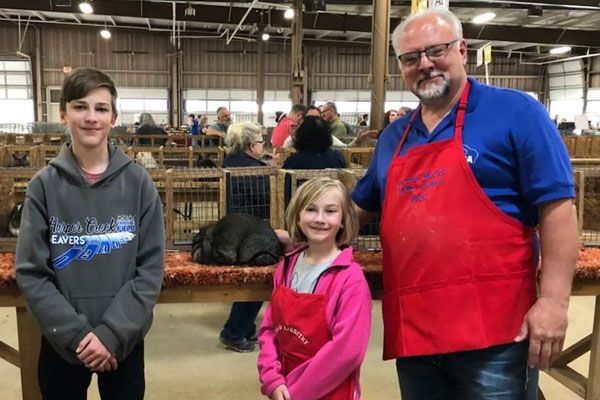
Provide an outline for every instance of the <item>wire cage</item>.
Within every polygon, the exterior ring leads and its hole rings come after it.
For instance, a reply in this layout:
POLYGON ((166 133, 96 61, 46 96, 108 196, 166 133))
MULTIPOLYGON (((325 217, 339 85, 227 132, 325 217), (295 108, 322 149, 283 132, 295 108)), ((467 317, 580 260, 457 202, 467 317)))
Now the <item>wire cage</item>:
POLYGON ((47 165, 52 159, 56 158, 62 149, 62 145, 49 145, 43 144, 45 145, 40 145, 39 150, 40 151, 39 156, 41 162, 43 166, 47 165))
POLYGON ((310 179, 320 177, 328 177, 342 181, 347 170, 343 169, 327 169, 295 170, 279 170, 279 183, 284 186, 277 191, 284 196, 279 199, 285 210, 293 195, 300 185, 310 179))
POLYGON ((40 146, 22 145, 5 145, 0 147, 0 167, 7 168, 7 167, 14 168, 39 167, 46 165, 40 155, 40 146))
POLYGON ((0 199, 3 199, 0 202, 0 237, 14 236, 11 232, 11 227, 20 227, 20 213, 15 213, 19 205, 23 203, 29 181, 39 169, 37 168, 0 168, 0 199))
POLYGON ((166 147, 164 146, 159 148, 159 157, 158 161, 161 168, 192 168, 195 163, 194 157, 193 150, 191 146, 185 147, 166 147))
POLYGON ((354 169, 355 168, 359 169, 368 167, 373 157, 374 151, 374 147, 348 147, 340 149, 340 150, 347 164, 348 168, 354 169))
POLYGON ((159 161, 161 158, 161 151, 160 147, 142 146, 132 146, 130 147, 124 148, 126 154, 137 164, 143 167, 148 170, 156 169, 161 167, 159 161))
POLYGON ((600 160, 589 160, 581 159, 579 160, 573 160, 573 167, 575 179, 576 201, 579 231, 581 240, 584 246, 600 246, 600 160))
POLYGON ((155 183, 163 201, 165 216, 167 247, 189 246, 201 227, 214 223, 225 215, 225 193, 224 174, 220 169, 212 168, 213 169, 172 169, 164 171, 154 171, 155 183))
MULTIPOLYGON (((372 220, 362 227, 357 236, 354 247, 357 251, 381 251, 381 246, 379 234, 379 229, 381 218, 381 214, 379 211, 372 220)), ((352 169, 347 171, 344 182, 352 192, 356 184, 366 173, 368 169, 352 169)))
POLYGON ((563 140, 570 156, 577 159, 582 158, 600 158, 600 136, 563 136, 563 140))
POLYGON ((215 167, 219 168, 222 166, 225 154, 225 151, 223 147, 192 147, 193 158, 193 163, 192 167, 200 168, 215 167))
POLYGON ((252 215, 268 221, 273 228, 283 228, 281 212, 278 202, 277 189, 278 170, 273 167, 244 167, 242 168, 229 168, 223 170, 226 188, 226 214, 239 213, 243 213, 252 215))

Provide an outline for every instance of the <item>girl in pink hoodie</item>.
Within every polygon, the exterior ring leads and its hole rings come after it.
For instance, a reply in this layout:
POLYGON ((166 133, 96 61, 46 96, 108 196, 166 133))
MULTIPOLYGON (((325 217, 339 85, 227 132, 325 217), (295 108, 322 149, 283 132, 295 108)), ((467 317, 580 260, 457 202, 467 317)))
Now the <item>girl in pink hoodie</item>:
POLYGON ((274 289, 270 304, 266 309, 259 335, 260 352, 258 358, 258 367, 262 393, 272 400, 360 400, 359 372, 369 340, 371 321, 371 296, 366 280, 360 266, 354 261, 350 244, 358 231, 358 219, 345 186, 332 178, 315 178, 304 183, 295 193, 286 212, 286 223, 292 241, 308 243, 286 255, 277 268, 274 278, 274 289))

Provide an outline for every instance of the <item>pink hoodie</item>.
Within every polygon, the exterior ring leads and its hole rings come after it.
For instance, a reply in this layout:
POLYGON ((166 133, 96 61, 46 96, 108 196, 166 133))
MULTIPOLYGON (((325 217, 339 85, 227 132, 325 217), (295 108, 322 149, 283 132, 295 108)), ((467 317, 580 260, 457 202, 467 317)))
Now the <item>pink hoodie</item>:
MULTIPOLYGON (((269 398, 275 388, 283 384, 287 386, 292 400, 315 400, 323 397, 339 385, 355 370, 357 384, 360 365, 364 358, 369 340, 371 323, 371 296, 369 288, 361 268, 354 260, 352 254, 352 247, 346 247, 321 276, 315 289, 316 294, 324 293, 333 275, 329 271, 340 268, 330 293, 330 298, 326 310, 326 318, 331 328, 333 339, 322 347, 315 356, 290 372, 287 377, 283 376, 278 354, 278 347, 271 319, 271 309, 270 304, 266 309, 259 333, 260 352, 258 358, 259 377, 262 385, 261 392, 269 398)), ((306 247, 294 250, 285 257, 289 259, 289 265, 295 265, 298 256, 306 247)), ((283 261, 278 266, 274 276, 274 286, 282 282, 283 261)), ((354 400, 360 399, 360 389, 357 385, 354 400)), ((289 267, 287 283, 293 271, 289 267)))

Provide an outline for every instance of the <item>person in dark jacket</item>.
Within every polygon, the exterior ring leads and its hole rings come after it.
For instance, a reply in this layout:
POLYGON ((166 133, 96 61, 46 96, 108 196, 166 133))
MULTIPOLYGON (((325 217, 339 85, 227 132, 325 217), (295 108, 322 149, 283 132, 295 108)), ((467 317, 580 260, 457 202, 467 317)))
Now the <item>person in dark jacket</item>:
POLYGON ((250 122, 232 124, 228 129, 225 144, 229 147, 229 151, 223 162, 223 167, 251 167, 266 166, 267 164, 260 160, 264 152, 264 142, 262 134, 263 126, 250 122))
MULTIPOLYGON (((140 116, 140 127, 136 134, 141 136, 148 135, 167 135, 167 132, 161 127, 156 125, 155 121, 150 113, 141 113, 140 116)), ((148 145, 152 145, 152 141, 150 138, 146 139, 141 139, 141 137, 138 141, 140 145, 144 146, 148 145)), ((156 145, 163 145, 166 143, 166 139, 158 141, 154 141, 156 145)))
MULTIPOLYGON (((227 213, 246 213, 265 219, 269 219, 270 209, 270 189, 268 176, 240 176, 227 179, 227 191, 228 195, 227 208, 227 213)), ((264 152, 263 129, 260 125, 250 122, 232 124, 228 129, 225 141, 230 150, 223 162, 223 168, 252 167, 263 167, 268 164, 260 160, 264 152)), ((254 351, 257 337, 255 321, 263 302, 233 302, 229 317, 221 331, 219 339, 225 345, 227 349, 239 352, 249 352, 254 351)))
POLYGON ((283 165, 283 169, 313 169, 336 168, 347 168, 347 163, 340 152, 331 148, 332 142, 332 138, 329 125, 326 121, 319 117, 305 117, 302 124, 298 127, 294 142, 294 146, 297 152, 286 159, 283 165))

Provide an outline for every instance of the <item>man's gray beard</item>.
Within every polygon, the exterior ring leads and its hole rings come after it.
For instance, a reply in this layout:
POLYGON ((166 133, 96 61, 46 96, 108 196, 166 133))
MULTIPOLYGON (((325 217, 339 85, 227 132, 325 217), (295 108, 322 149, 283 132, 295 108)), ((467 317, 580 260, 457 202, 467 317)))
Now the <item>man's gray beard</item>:
POLYGON ((439 84, 430 84, 424 90, 416 89, 413 93, 424 103, 430 103, 440 99, 448 95, 450 90, 450 84, 448 80, 444 77, 443 83, 439 84))

